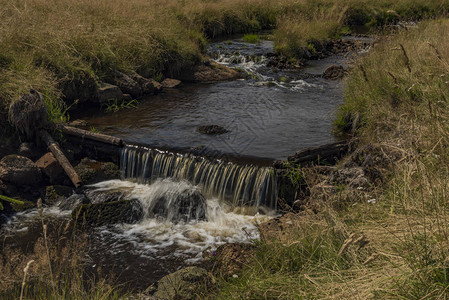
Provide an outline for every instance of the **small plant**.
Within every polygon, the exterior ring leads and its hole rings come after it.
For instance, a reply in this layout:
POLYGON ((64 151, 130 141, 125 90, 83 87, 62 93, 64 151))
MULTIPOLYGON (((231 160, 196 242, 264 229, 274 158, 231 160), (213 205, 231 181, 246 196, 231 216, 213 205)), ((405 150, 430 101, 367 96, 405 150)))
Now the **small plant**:
POLYGON ((257 44, 255 43, 260 43, 260 36, 255 34, 247 34, 243 36, 243 40, 248 43, 252 43, 257 44))
POLYGON ((116 112, 122 109, 128 109, 137 107, 138 101, 134 99, 133 99, 129 101, 125 101, 119 102, 116 97, 114 100, 109 101, 106 105, 106 111, 109 112, 116 112))

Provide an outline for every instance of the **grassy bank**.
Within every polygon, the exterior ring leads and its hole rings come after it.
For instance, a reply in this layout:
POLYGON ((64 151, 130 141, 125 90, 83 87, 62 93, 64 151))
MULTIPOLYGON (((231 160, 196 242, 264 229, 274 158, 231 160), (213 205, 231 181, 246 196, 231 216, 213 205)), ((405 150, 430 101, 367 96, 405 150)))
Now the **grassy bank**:
POLYGON ((448 122, 449 84, 449 20, 437 20, 422 23, 415 28, 387 38, 375 47, 371 53, 360 60, 347 79, 345 101, 336 124, 338 130, 352 133, 361 139, 361 144, 377 145, 371 156, 394 157, 393 152, 403 158, 389 160, 390 168, 382 172, 383 181, 362 190, 343 185, 335 186, 309 200, 320 212, 316 215, 308 212, 295 216, 296 224, 277 231, 277 236, 264 240, 252 260, 237 277, 226 280, 218 298, 273 298, 323 298, 346 299, 352 298, 403 299, 445 299, 449 297, 449 275, 448 271, 449 251, 449 205, 447 199, 449 188, 448 122), (369 243, 361 247, 356 240, 363 235, 369 243))
POLYGON ((175 76, 182 68, 189 68, 203 60, 206 39, 236 33, 247 33, 276 28, 275 37, 278 52, 290 57, 303 58, 306 51, 318 51, 330 39, 337 37, 343 32, 348 32, 349 25, 364 25, 376 27, 400 20, 417 20, 445 14, 448 5, 446 0, 436 1, 386 0, 374 2, 349 0, 339 1, 334 0, 302 1, 284 0, 275 2, 266 0, 176 1, 153 1, 133 0, 124 2, 120 0, 68 1, 17 0, 13 2, 0 0, 1 9, 0 16, 0 103, 3 109, 12 101, 32 87, 41 92, 50 106, 56 106, 56 120, 64 111, 64 107, 59 107, 58 101, 65 85, 75 80, 79 83, 106 80, 112 71, 118 70, 127 73, 135 71, 146 77, 159 78, 164 75, 175 76))

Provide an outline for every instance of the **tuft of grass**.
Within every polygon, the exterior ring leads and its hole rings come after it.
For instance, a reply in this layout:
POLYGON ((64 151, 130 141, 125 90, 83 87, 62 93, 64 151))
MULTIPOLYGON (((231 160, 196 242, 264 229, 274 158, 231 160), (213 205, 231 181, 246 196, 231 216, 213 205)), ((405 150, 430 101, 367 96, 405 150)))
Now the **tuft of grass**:
POLYGON ((243 37, 243 41, 244 41, 248 43, 259 43, 260 41, 260 36, 256 34, 245 34, 243 37))

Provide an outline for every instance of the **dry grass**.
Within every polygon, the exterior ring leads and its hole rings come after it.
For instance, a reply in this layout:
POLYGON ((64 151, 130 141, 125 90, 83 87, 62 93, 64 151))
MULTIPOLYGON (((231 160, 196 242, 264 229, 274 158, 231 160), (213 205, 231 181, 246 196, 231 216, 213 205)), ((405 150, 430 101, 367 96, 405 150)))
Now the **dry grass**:
POLYGON ((349 187, 340 186, 337 193, 329 193, 320 200, 318 216, 297 216, 303 219, 302 223, 275 231, 275 241, 263 242, 257 255, 237 279, 224 279, 224 289, 219 293, 218 298, 258 298, 381 299, 447 299, 449 295, 449 206, 448 202, 449 188, 448 122, 449 86, 449 19, 421 23, 419 27, 386 38, 366 56, 362 57, 347 80, 346 100, 337 123, 340 129, 357 129, 353 133, 362 139, 362 144, 381 144, 386 152, 389 148, 404 153, 403 158, 395 162, 384 184, 365 192, 351 193, 349 187), (353 247, 354 239, 362 233, 370 243, 359 252, 353 247), (340 260, 338 254, 343 248, 344 260, 340 260), (343 199, 347 205, 334 205, 343 199), (376 199, 376 204, 366 202, 371 198, 376 199))

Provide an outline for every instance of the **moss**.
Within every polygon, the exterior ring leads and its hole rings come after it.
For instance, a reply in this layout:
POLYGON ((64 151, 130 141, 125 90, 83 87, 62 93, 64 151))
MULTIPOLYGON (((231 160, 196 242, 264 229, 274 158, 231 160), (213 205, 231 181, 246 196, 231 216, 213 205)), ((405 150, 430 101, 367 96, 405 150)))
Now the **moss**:
POLYGON ((63 198, 69 196, 73 193, 73 189, 70 187, 57 185, 53 185, 51 186, 47 186, 46 189, 45 199, 45 203, 49 205, 53 205, 54 204, 63 198))

